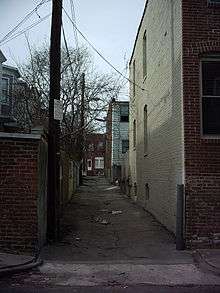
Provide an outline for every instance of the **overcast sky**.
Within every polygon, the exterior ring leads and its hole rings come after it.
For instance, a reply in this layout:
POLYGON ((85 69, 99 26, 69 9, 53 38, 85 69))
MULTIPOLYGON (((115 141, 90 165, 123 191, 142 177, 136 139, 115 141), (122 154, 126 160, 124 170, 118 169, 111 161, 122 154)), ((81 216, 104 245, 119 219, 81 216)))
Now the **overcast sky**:
MULTIPOLYGON (((76 22, 79 28, 101 53, 114 65, 120 70, 124 70, 125 62, 124 58, 129 59, 132 51, 137 30, 144 8, 145 0, 73 0, 75 6, 76 18, 76 22)), ((0 24, 1 29, 0 36, 0 40, 28 13, 42 0, 0 0, 0 9, 1 13, 0 24)), ((0 45, 0 48, 8 60, 6 64, 15 65, 14 59, 18 62, 23 62, 28 55, 27 44, 24 35, 22 35, 4 45, 0 45)), ((45 40, 49 40, 50 30, 50 17, 47 20, 30 30, 28 34, 31 44, 38 45, 42 44, 45 40)), ((38 20, 51 12, 51 1, 42 7, 31 17, 30 21, 26 22, 18 31, 22 30, 27 26, 38 20)), ((74 45, 74 40, 72 26, 65 15, 63 13, 63 20, 68 40, 69 45, 74 45)), ((103 71, 112 71, 94 52, 95 61, 96 65, 103 71)), ((63 5, 71 16, 69 0, 63 0, 63 5)), ((80 44, 85 42, 79 37, 80 44)))

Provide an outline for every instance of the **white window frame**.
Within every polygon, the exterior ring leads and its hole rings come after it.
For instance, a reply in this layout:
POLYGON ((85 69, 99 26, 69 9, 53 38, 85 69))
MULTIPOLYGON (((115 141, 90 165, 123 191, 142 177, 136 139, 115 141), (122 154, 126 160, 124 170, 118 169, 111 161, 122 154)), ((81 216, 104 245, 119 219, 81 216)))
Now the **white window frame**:
POLYGON ((104 157, 95 157, 95 169, 98 170, 103 170, 104 168, 104 157), (98 165, 97 163, 98 161, 98 165))
POLYGON ((206 98, 213 97, 211 98, 219 97, 220 99, 220 96, 203 96, 203 81, 202 70, 202 66, 203 62, 216 62, 214 61, 220 62, 220 57, 216 57, 214 55, 211 59, 211 57, 203 58, 201 58, 200 63, 200 99, 200 133, 202 138, 209 139, 220 139, 220 134, 218 135, 204 134, 203 129, 203 97, 208 97, 206 98))

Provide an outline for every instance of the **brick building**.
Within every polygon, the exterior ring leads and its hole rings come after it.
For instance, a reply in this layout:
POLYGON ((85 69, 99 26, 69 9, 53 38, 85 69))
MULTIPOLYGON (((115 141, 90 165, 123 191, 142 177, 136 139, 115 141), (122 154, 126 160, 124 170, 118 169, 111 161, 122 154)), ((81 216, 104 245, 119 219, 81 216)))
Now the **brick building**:
POLYGON ((121 178, 121 167, 123 159, 124 154, 128 151, 129 145, 128 133, 129 117, 129 102, 125 101, 116 101, 114 100, 110 102, 108 111, 107 115, 106 132, 106 165, 105 169, 106 177, 113 182, 115 180, 121 178))
POLYGON ((148 0, 146 4, 142 19, 139 27, 130 63, 130 78, 133 82, 130 87, 130 134, 129 169, 131 180, 133 197, 171 231, 176 232, 176 190, 178 184, 183 184, 185 191, 185 221, 184 235, 187 248, 200 247, 216 247, 220 242, 220 119, 220 0, 172 0, 168 1, 160 0, 148 0))
POLYGON ((94 134, 87 135, 86 140, 86 152, 85 156, 86 168, 86 173, 89 177, 90 176, 104 175, 105 159, 105 148, 106 138, 105 134, 94 133, 94 134))

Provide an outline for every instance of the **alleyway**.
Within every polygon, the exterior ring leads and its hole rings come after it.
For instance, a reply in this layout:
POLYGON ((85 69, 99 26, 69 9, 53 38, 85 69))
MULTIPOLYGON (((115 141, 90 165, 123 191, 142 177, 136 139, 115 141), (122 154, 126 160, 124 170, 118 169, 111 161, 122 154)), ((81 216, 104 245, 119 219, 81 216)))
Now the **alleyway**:
POLYGON ((48 245, 41 254, 45 263, 34 270, 20 273, 0 279, 0 292, 29 292, 83 292, 87 293, 94 292, 124 292, 128 293, 139 292, 153 292, 174 293, 187 292, 198 293, 219 292, 220 278, 208 273, 202 272, 194 263, 190 252, 184 251, 176 251, 173 236, 167 231, 150 215, 145 211, 131 202, 126 196, 122 195, 118 187, 110 186, 104 178, 92 177, 85 179, 84 184, 65 209, 62 224, 62 239, 59 243, 48 245))
POLYGON ((62 226, 62 241, 56 245, 46 247, 44 254, 44 258, 48 260, 73 261, 119 261, 127 260, 132 261, 136 260, 151 263, 187 263, 192 261, 190 255, 186 252, 179 252, 175 250, 175 245, 173 236, 166 230, 150 215, 121 194, 119 188, 109 185, 105 179, 101 177, 88 177, 84 182, 84 186, 81 187, 78 194, 74 197, 64 212, 64 216, 62 226))

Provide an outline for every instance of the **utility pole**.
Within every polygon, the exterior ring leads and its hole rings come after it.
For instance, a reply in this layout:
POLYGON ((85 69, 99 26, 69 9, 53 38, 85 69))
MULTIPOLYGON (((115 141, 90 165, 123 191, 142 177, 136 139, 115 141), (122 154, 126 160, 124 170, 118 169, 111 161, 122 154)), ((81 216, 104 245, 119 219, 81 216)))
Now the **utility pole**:
POLYGON ((59 233, 59 221, 60 213, 59 215, 60 193, 60 175, 60 121, 55 119, 54 115, 56 110, 54 110, 54 101, 60 100, 60 90, 61 70, 60 72, 61 64, 61 35, 62 13, 62 0, 52 0, 52 22, 51 29, 50 52, 50 85, 49 108, 49 127, 48 150, 48 186, 47 209, 47 234, 48 240, 54 241, 58 239, 59 233))
POLYGON ((84 135, 85 117, 85 73, 82 73, 81 80, 81 104, 80 121, 80 130, 81 128, 80 135, 80 158, 81 162, 80 167, 80 185, 82 185, 83 181, 83 172, 84 160, 84 156, 85 142, 84 135))

